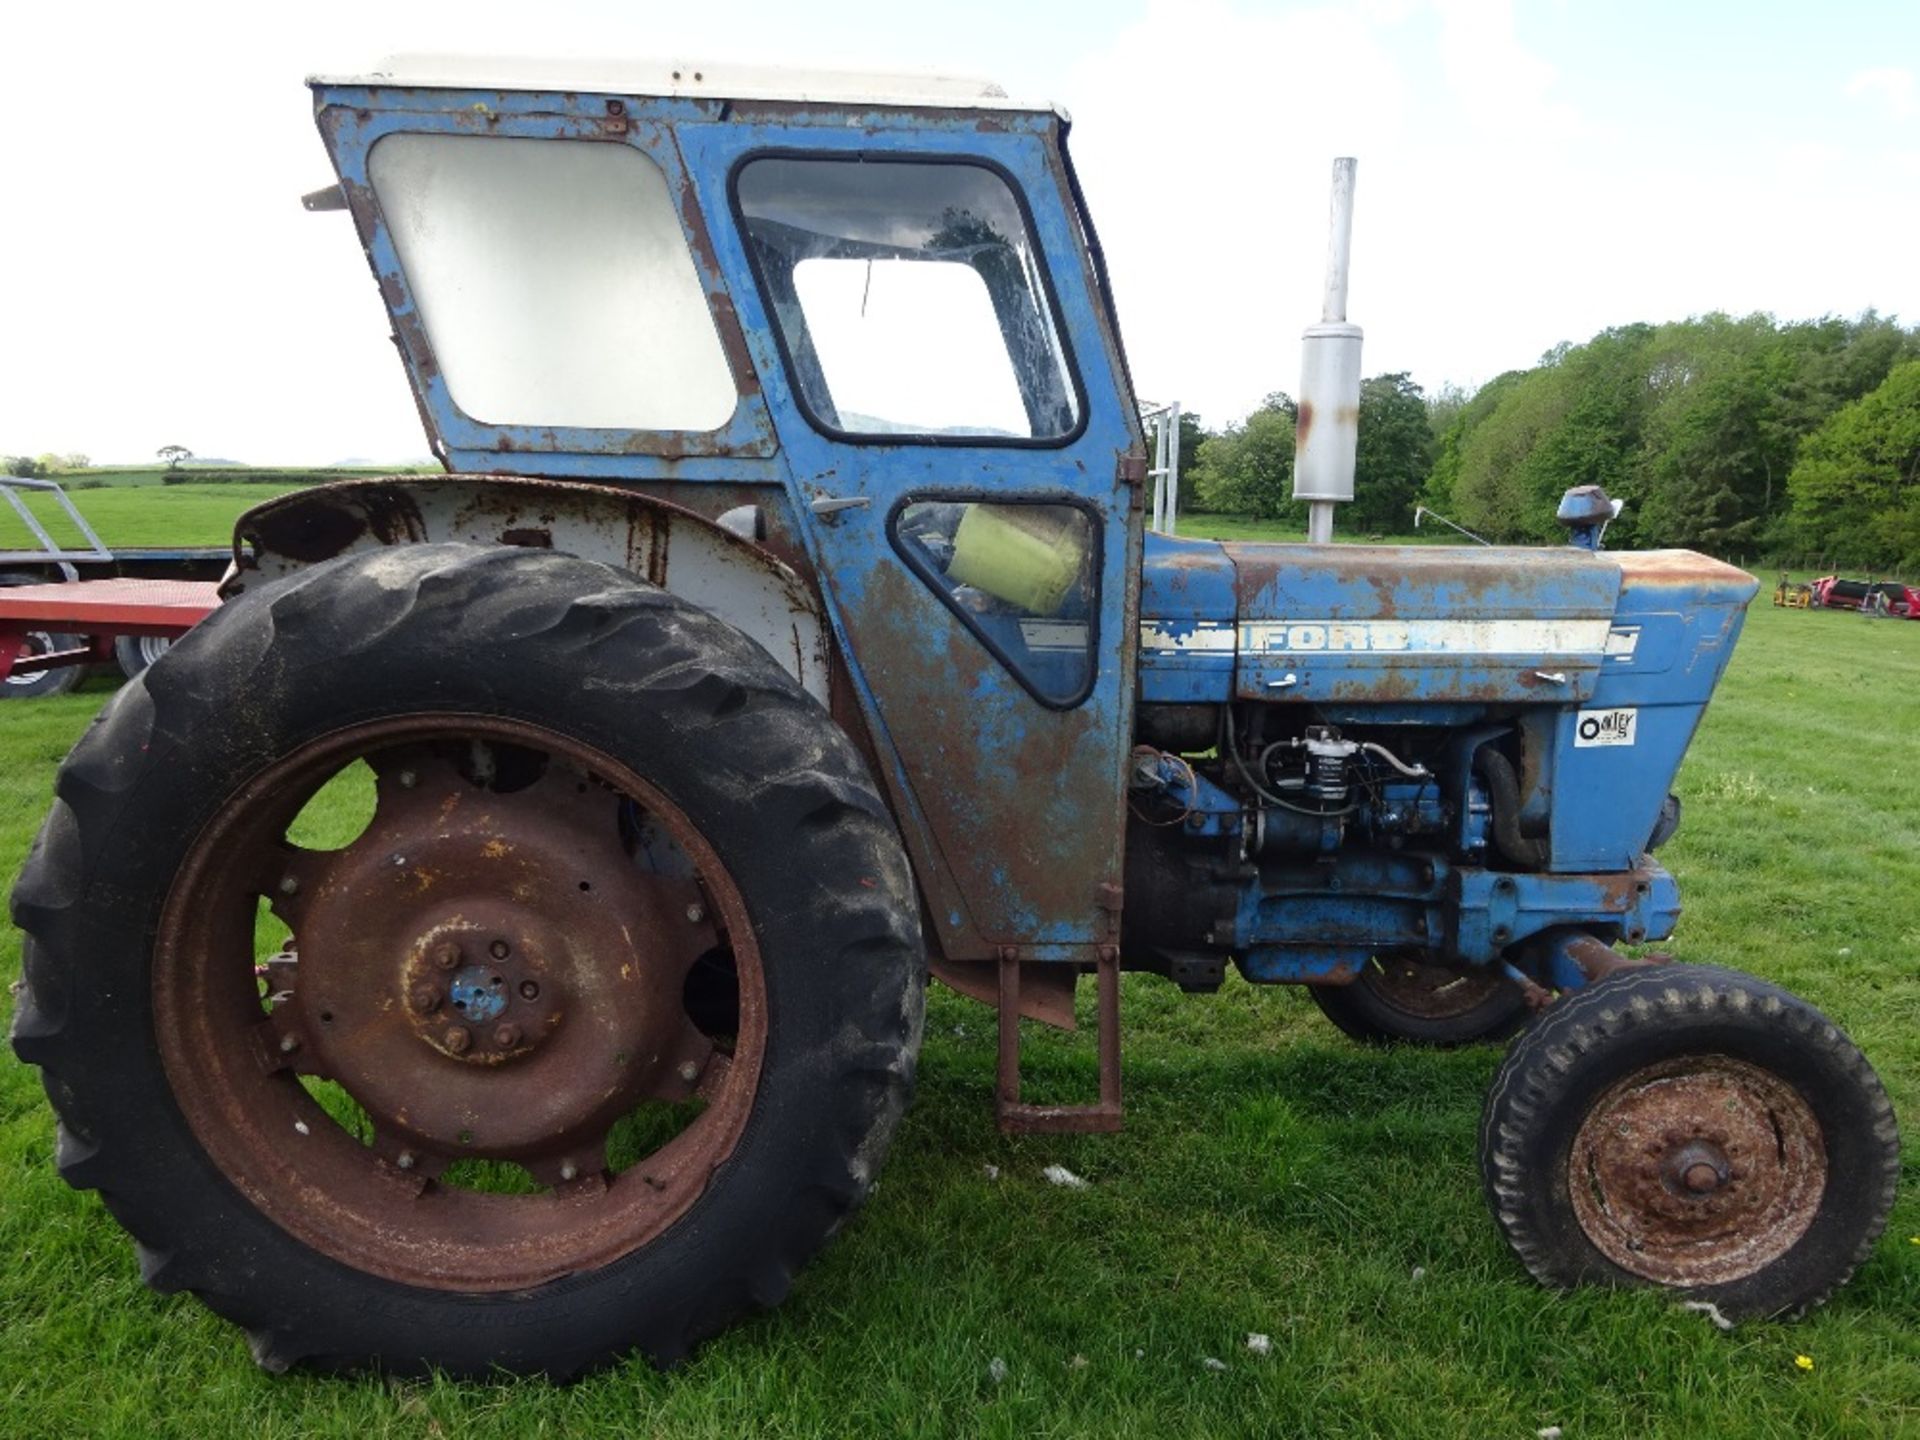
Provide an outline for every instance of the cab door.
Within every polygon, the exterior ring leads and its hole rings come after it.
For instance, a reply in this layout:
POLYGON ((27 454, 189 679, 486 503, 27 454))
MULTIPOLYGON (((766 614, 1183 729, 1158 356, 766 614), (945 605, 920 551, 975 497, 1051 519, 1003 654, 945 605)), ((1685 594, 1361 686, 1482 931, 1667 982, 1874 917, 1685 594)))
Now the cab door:
POLYGON ((950 958, 1093 959, 1093 947, 1117 938, 1141 524, 1135 505, 1138 428, 1095 300, 1053 116, 900 115, 794 111, 762 118, 738 109, 725 124, 681 127, 680 142, 709 216, 731 215, 732 226, 713 225, 788 469, 787 482, 945 954, 950 958))

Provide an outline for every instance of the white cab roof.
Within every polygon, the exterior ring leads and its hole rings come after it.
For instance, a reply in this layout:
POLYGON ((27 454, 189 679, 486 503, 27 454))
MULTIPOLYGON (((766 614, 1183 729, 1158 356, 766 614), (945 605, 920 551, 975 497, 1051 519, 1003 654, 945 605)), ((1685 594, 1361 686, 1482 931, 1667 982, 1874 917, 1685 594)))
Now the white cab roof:
POLYGON ((998 84, 982 79, 926 73, 887 73, 662 59, 630 60, 442 54, 406 54, 387 57, 365 73, 310 75, 308 84, 655 96, 676 98, 741 99, 966 109, 1052 111, 1052 105, 1015 102, 998 84))

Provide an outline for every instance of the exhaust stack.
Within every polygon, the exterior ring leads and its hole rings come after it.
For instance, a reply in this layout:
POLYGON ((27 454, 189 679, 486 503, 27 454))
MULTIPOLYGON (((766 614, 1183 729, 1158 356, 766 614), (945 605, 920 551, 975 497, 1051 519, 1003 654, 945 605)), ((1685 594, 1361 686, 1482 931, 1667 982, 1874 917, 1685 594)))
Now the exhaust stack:
POLYGON ((1334 504, 1353 499, 1361 372, 1362 329, 1346 320, 1356 158, 1344 156, 1333 161, 1326 282, 1321 322, 1304 330, 1301 378, 1299 387, 1294 484, 1294 496, 1309 503, 1309 542, 1331 542, 1334 504))

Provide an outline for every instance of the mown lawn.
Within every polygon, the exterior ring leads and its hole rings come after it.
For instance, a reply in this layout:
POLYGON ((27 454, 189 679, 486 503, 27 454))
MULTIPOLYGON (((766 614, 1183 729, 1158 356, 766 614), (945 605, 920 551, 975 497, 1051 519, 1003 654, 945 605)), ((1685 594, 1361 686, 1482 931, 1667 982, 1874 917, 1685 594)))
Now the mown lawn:
MULTIPOLYGON (((220 546, 231 542, 234 520, 248 508, 296 487, 285 483, 234 483, 166 486, 130 485, 72 491, 68 497, 109 548, 220 546)), ((42 494, 29 497, 30 508, 56 541, 79 548, 85 540, 52 497, 42 494)), ((10 508, 0 509, 0 549, 37 548, 37 543, 10 508)))
MULTIPOLYGON (((239 1335, 187 1298, 143 1290, 130 1248, 95 1197, 69 1192, 52 1170, 52 1123, 33 1071, 0 1058, 0 1436, 529 1436, 949 1435, 1530 1437, 1553 1425, 1566 1437, 1920 1435, 1920 1192, 1912 1143, 1894 1227, 1852 1285, 1807 1321, 1722 1332, 1653 1294, 1539 1291, 1500 1242, 1478 1194, 1473 1130, 1498 1053, 1366 1052, 1340 1038, 1302 993, 1232 983, 1216 997, 1182 997, 1158 980, 1134 976, 1125 987, 1127 1130, 1117 1137, 1004 1139, 992 1126, 993 1029, 989 1012, 944 992, 932 999, 920 1092, 872 1203, 801 1280, 783 1309, 724 1335, 671 1377, 633 1362, 565 1389, 519 1380, 490 1385, 265 1376, 254 1369, 239 1335), (1057 1162, 1091 1182, 1069 1191, 1040 1176, 1057 1162), (1249 1352, 1250 1331, 1271 1336, 1270 1355, 1249 1352)), ((1912 1134, 1920 1122, 1920 625, 1771 609, 1764 597, 1681 779, 1687 824, 1664 854, 1690 902, 1676 954, 1744 967, 1798 988, 1853 1033, 1878 1065, 1912 1134)), ((0 877, 14 873, 46 803, 54 766, 106 695, 98 687, 58 700, 0 706, 0 877)), ((1089 1032, 1028 1043, 1036 1090, 1091 1094, 1093 1049, 1089 1032)), ((17 976, 19 936, 0 933, 0 977, 17 976)))

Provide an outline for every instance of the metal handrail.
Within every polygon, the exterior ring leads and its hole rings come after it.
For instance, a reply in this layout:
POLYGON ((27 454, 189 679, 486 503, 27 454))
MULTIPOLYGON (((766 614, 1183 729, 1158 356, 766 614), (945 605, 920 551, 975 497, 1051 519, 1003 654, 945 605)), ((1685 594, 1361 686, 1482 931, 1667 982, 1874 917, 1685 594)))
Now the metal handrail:
POLYGON ((51 561, 58 564, 68 579, 78 578, 71 562, 106 563, 113 561, 113 556, 57 481, 13 476, 0 476, 0 493, 41 546, 39 550, 0 550, 0 564, 51 561), (22 499, 19 490, 47 492, 55 496, 69 520, 80 533, 90 549, 70 549, 59 544, 22 499))
POLYGON ((1147 476, 1152 482, 1152 506, 1148 529, 1167 534, 1174 533, 1178 511, 1180 428, 1181 405, 1177 401, 1165 404, 1143 401, 1138 406, 1142 423, 1151 429, 1154 454, 1147 476))

